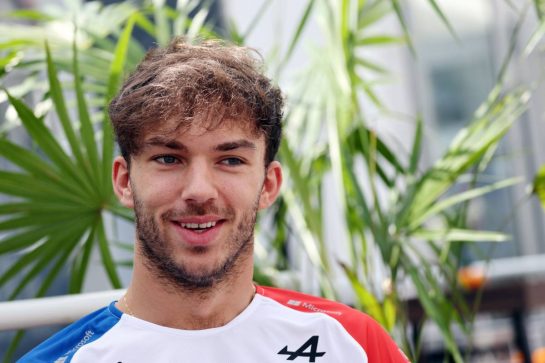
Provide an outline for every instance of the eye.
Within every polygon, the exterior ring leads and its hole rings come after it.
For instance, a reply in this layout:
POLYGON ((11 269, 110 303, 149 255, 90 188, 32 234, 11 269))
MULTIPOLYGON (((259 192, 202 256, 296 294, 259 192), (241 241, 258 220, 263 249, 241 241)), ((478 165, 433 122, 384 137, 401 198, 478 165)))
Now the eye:
POLYGON ((223 159, 220 162, 221 164, 229 166, 236 166, 244 164, 244 162, 242 159, 235 157, 231 157, 223 159))
POLYGON ((153 159, 161 164, 163 164, 168 165, 177 163, 179 162, 178 158, 175 157, 170 155, 164 155, 162 156, 158 156, 153 159))

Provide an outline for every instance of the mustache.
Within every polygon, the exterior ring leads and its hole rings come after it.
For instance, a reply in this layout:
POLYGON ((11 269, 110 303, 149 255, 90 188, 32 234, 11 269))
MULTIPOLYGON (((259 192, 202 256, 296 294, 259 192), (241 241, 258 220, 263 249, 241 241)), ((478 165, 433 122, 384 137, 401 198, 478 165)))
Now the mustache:
POLYGON ((161 217, 164 220, 169 220, 193 216, 213 215, 217 215, 223 217, 227 219, 234 216, 236 214, 232 208, 221 208, 212 202, 198 203, 192 203, 188 204, 182 209, 172 209, 165 212, 161 217))

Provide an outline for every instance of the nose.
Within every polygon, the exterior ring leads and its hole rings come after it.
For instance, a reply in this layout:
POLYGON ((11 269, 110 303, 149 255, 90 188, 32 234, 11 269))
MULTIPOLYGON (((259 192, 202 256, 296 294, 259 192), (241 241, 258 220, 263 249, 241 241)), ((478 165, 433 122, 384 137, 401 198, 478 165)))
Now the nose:
POLYGON ((213 177, 213 173, 209 166, 205 163, 196 161, 188 165, 186 170, 182 177, 184 178, 183 182, 182 199, 186 202, 199 204, 208 202, 217 198, 217 189, 213 177))

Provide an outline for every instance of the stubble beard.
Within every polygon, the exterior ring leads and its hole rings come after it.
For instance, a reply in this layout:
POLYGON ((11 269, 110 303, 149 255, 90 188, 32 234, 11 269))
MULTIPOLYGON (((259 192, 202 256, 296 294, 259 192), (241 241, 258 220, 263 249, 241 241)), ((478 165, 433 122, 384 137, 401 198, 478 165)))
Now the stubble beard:
MULTIPOLYGON (((233 275, 238 273, 243 262, 250 257, 253 252, 253 241, 259 198, 254 204, 252 209, 243 214, 240 221, 232 233, 228 236, 226 241, 221 242, 223 250, 226 255, 211 268, 192 271, 182 261, 178 262, 174 259, 173 245, 168 243, 165 233, 161 233, 160 229, 153 216, 146 212, 142 202, 134 196, 137 238, 144 261, 144 265, 158 278, 166 285, 189 292, 206 292, 218 284, 227 280, 233 275)), ((214 214, 221 215, 231 222, 235 215, 234 209, 228 208, 220 210, 213 205, 199 204, 192 204, 182 211, 171 210, 160 216, 161 220, 164 225, 168 224, 174 217, 214 214)), ((191 252, 195 254, 205 254, 209 247, 198 247, 192 247, 191 252)))

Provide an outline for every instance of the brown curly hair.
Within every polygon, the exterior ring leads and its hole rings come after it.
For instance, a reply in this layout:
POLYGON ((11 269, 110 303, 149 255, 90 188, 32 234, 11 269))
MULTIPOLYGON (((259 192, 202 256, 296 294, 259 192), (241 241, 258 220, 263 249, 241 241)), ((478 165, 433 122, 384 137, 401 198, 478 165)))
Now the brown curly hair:
POLYGON ((271 82, 262 72, 262 62, 257 52, 249 48, 229 44, 218 40, 196 41, 191 43, 182 38, 174 38, 168 47, 150 50, 132 75, 126 80, 119 93, 110 103, 109 113, 122 155, 130 163, 130 156, 138 154, 144 136, 149 132, 174 122, 173 131, 191 127, 194 117, 198 114, 202 127, 213 129, 224 122, 245 122, 255 135, 264 135, 266 144, 265 161, 266 167, 274 158, 280 145, 283 101, 280 89, 271 82))

